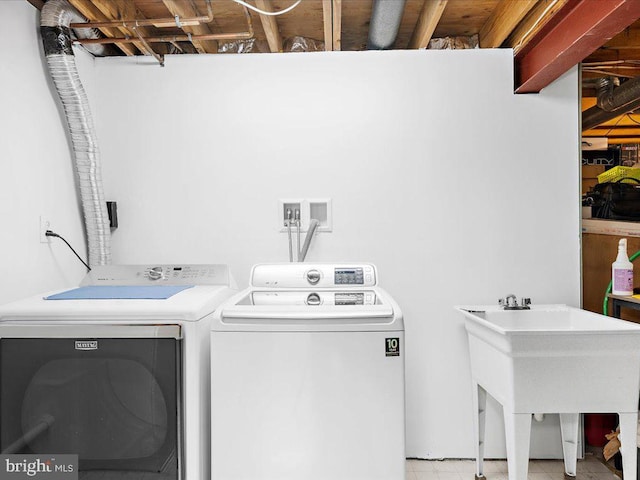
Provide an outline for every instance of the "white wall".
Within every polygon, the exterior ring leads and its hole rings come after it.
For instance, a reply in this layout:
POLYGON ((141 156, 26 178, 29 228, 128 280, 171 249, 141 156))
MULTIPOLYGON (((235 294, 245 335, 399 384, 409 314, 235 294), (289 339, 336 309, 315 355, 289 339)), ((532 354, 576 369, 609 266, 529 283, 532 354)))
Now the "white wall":
MULTIPOLYGON (((492 303, 509 292, 532 297, 533 302, 579 304, 578 143, 578 77, 576 68, 538 95, 513 95, 512 51, 504 50, 475 51, 408 51, 170 57, 162 69, 149 59, 103 59, 95 62, 97 127, 103 153, 106 195, 119 204, 120 227, 113 236, 114 263, 196 262, 228 262, 241 286, 246 286, 251 264, 287 260, 286 234, 280 233, 275 211, 278 198, 333 198, 334 231, 316 236, 308 261, 370 261, 378 265, 382 286, 396 297, 406 316, 407 456, 426 458, 473 456, 469 368, 463 322, 451 306, 463 303, 492 303)), ((553 421, 534 426, 544 443, 537 457, 558 449, 559 434, 553 421)), ((487 441, 488 456, 502 455, 502 432, 494 429, 487 441)), ((491 404, 490 418, 498 417, 498 408, 491 404)))
MULTIPOLYGON (((52 239, 47 243, 39 243, 39 218, 42 214, 50 220, 52 229, 66 238, 85 257, 83 223, 75 187, 75 177, 67 131, 56 94, 49 79, 48 71, 42 59, 42 47, 39 35, 39 12, 25 0, 2 0, 0 4, 0 18, 10 19, 3 28, 3 40, 0 44, 0 64, 2 68, 0 99, 2 110, 0 117, 0 215, 3 233, 0 237, 0 304, 35 293, 76 284, 86 271, 60 239, 52 239)), ((92 58, 80 51, 78 61, 87 73, 86 82, 91 83, 92 58)))

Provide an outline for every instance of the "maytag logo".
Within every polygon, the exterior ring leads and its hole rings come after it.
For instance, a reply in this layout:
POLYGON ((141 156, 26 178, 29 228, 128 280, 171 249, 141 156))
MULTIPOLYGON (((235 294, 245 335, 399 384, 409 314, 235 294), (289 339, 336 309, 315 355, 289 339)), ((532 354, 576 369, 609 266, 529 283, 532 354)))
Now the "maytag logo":
POLYGON ((75 349, 78 350, 86 350, 84 351, 97 350, 98 348, 98 341, 96 340, 89 341, 83 340, 85 341, 75 341, 75 349))
POLYGON ((78 480, 78 455, 21 455, 0 455, 0 480, 9 480, 46 478, 48 480, 78 480))

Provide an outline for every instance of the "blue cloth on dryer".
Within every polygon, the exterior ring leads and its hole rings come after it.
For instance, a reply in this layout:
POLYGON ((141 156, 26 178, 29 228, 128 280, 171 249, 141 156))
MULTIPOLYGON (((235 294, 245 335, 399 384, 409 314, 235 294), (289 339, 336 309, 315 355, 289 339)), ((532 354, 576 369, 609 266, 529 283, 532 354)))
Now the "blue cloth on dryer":
POLYGON ((89 300, 104 299, 167 299, 176 294, 182 291, 193 287, 193 285, 157 285, 129 286, 104 285, 100 286, 89 286, 81 287, 45 297, 46 300, 81 300, 85 299, 89 300))

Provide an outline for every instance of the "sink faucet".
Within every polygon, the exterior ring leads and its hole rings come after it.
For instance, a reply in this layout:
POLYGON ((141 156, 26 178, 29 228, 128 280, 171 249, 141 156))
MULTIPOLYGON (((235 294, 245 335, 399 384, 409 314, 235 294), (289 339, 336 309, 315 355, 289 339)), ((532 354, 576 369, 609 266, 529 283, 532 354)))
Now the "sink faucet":
POLYGON ((530 310, 531 299, 529 298, 523 297, 519 306, 515 294, 509 294, 503 299, 499 299, 498 303, 506 310, 530 310))

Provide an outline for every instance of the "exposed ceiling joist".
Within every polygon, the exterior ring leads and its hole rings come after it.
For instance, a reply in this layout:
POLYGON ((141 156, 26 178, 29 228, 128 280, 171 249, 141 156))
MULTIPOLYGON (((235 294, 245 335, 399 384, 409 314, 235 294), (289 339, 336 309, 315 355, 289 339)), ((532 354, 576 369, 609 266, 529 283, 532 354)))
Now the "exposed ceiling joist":
POLYGON ((332 0, 332 9, 333 41, 333 45, 332 47, 334 51, 340 51, 342 48, 342 0, 332 0))
MULTIPOLYGON (((200 14, 192 1, 176 0, 163 0, 163 2, 172 15, 184 18, 191 18, 199 16, 200 14)), ((197 40, 195 39, 191 42, 199 53, 217 53, 218 49, 218 44, 216 41, 208 40, 197 40)), ((185 32, 197 35, 205 35, 213 33, 207 24, 201 24, 200 25, 186 26, 182 26, 185 32)))
POLYGON ((523 19, 527 14, 538 2, 537 0, 520 0, 516 1, 510 0, 502 0, 489 17, 482 27, 479 33, 479 42, 481 48, 496 48, 500 47, 514 29, 523 19))
POLYGON ((322 0, 323 21, 324 35, 325 51, 337 51, 341 50, 341 35, 342 13, 342 7, 341 0, 322 0))
POLYGON ((333 17, 332 12, 332 0, 322 0, 323 16, 323 27, 324 37, 325 51, 333 51, 333 28, 332 21, 333 17))
POLYGON ((574 0, 569 2, 558 12, 551 28, 544 28, 529 42, 533 46, 524 53, 516 55, 516 92, 521 93, 538 92, 563 74, 640 17, 640 0, 574 0))
POLYGON ((409 46, 410 49, 419 49, 427 47, 447 5, 448 0, 425 0, 410 41, 409 46))
MULTIPOLYGON (((276 53, 283 51, 283 44, 276 17, 271 15, 262 15, 261 13, 260 18, 267 40, 271 52, 276 53)), ((274 11, 270 0, 255 0, 256 6, 263 11, 272 12, 274 11)))
MULTIPOLYGON (((146 18, 138 10, 133 2, 126 0, 93 0, 93 2, 100 11, 110 20, 125 19, 141 19, 146 18)), ((147 46, 142 42, 134 42, 134 45, 142 52, 152 55, 155 53, 147 46)), ((142 26, 136 28, 136 32, 132 33, 145 37, 151 36, 148 28, 142 26)), ((130 35, 132 31, 121 26, 120 31, 126 35, 130 35)))
POLYGON ((515 54, 519 53, 520 51, 528 46, 529 42, 541 29, 545 27, 548 23, 564 6, 570 0, 542 0, 535 6, 512 32, 504 44, 513 49, 515 54))
MULTIPOLYGON (((101 11, 89 0, 69 0, 70 2, 82 15, 91 20, 107 21, 112 19, 109 18, 101 11)), ((115 45, 126 55, 131 56, 135 55, 138 51, 134 45, 127 43, 120 43, 115 45)), ((112 38, 118 37, 122 30, 115 28, 110 28, 106 27, 98 29, 107 37, 112 38)))

